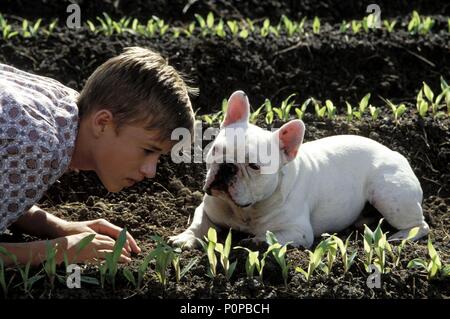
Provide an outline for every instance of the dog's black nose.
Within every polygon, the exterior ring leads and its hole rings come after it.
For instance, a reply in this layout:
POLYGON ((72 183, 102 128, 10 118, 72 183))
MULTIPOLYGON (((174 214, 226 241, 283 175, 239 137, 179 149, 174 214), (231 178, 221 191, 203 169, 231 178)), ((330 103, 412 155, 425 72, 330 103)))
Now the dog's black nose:
POLYGON ((211 189, 215 189, 223 191, 227 191, 228 189, 228 185, 233 178, 237 173, 238 172, 238 168, 235 164, 231 163, 224 163, 220 164, 218 172, 217 172, 214 180, 211 184, 208 189, 205 189, 205 192, 211 191, 211 189))

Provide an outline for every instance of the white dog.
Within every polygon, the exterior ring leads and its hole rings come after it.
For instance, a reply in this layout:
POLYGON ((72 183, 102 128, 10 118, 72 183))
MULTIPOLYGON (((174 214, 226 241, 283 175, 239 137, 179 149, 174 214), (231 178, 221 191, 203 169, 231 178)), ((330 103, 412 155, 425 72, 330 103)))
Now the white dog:
POLYGON ((314 238, 324 233, 338 232, 353 224, 359 217, 366 202, 370 202, 384 217, 388 223, 399 230, 390 239, 404 239, 412 228, 419 227, 419 231, 414 240, 427 235, 429 230, 421 208, 422 190, 419 182, 405 157, 370 139, 351 135, 333 136, 302 144, 305 128, 301 120, 293 120, 274 132, 267 131, 249 123, 250 106, 246 94, 237 90, 229 99, 227 112, 220 131, 207 156, 208 173, 204 189, 206 193, 202 202, 196 210, 191 226, 179 235, 170 238, 170 243, 190 248, 196 246, 198 238, 202 239, 210 227, 221 226, 253 234, 255 241, 265 241, 266 230, 270 230, 282 244, 290 242, 295 246, 311 247, 314 238), (270 153, 273 159, 270 163, 261 161, 267 151, 262 145, 276 145, 276 150, 270 153), (229 136, 231 131, 239 131, 241 139, 237 141, 229 136), (238 159, 236 154, 245 149, 243 158, 238 159), (237 143, 246 146, 236 148, 237 143))

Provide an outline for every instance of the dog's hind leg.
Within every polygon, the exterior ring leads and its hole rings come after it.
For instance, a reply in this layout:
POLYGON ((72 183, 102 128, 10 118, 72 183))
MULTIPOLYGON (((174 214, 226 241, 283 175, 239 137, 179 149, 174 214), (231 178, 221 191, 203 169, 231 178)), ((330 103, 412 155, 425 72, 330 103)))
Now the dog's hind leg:
POLYGON ((403 167, 397 168, 392 166, 379 171, 379 174, 374 174, 367 188, 369 202, 381 213, 388 223, 399 230, 388 238, 390 241, 397 240, 402 240, 406 238, 412 228, 419 227, 419 231, 412 240, 417 240, 425 236, 429 233, 429 226, 425 221, 421 205, 423 193, 418 181, 411 169, 408 170, 403 167))

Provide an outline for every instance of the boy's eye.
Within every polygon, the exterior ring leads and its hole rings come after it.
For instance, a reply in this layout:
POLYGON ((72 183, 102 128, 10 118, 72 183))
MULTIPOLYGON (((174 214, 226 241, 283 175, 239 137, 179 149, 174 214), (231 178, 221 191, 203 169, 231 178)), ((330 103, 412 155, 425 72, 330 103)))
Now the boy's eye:
POLYGON ((156 151, 150 149, 144 149, 145 154, 152 154, 156 151))

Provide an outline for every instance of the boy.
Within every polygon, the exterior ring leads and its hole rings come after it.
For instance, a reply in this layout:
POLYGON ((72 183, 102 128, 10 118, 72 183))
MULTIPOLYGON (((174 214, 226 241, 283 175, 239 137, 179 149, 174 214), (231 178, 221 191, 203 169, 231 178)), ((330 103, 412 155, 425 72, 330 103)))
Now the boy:
MULTIPOLYGON (((122 54, 109 60, 95 70, 80 94, 52 79, 27 73, 6 65, 0 66, 0 234, 12 225, 27 233, 43 238, 51 238, 50 243, 57 246, 56 262, 61 263, 65 252, 70 260, 75 257, 78 243, 89 234, 96 233, 95 238, 78 256, 76 262, 86 262, 104 258, 104 253, 112 250, 121 229, 103 219, 83 222, 67 222, 40 209, 35 205, 50 186, 67 170, 94 170, 108 191, 117 192, 147 178, 154 178, 159 155, 170 152, 174 143, 170 139, 171 131, 179 126, 193 131, 194 116, 188 94, 194 91, 186 85, 180 75, 159 54, 144 48, 132 47, 126 49, 122 54)), ((0 243, 0 248, 16 256, 18 263, 37 265, 45 259, 46 240, 23 243, 0 243)), ((127 241, 120 258, 121 263, 130 261, 130 252, 139 253, 140 249, 131 235, 127 233, 127 241)), ((14 262, 11 256, 0 254, 7 265, 14 262)))

